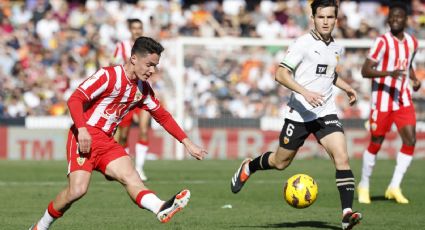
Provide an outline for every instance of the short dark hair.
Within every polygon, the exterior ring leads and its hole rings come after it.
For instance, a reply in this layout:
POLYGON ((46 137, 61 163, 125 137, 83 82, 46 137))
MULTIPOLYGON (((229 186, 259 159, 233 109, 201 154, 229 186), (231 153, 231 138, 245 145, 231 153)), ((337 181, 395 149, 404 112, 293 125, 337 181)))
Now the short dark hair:
POLYGON ((129 28, 130 28, 133 23, 139 23, 143 25, 142 21, 140 19, 136 18, 130 18, 128 19, 127 20, 127 24, 129 28))
POLYGON ((335 15, 337 18, 338 12, 338 5, 336 1, 337 0, 315 0, 311 3, 312 15, 315 16, 319 7, 335 7, 335 15))
POLYGON ((137 38, 131 50, 131 55, 137 54, 142 55, 151 54, 155 53, 156 54, 161 55, 164 49, 162 45, 158 42, 151 38, 142 36, 137 38))
POLYGON ((408 15, 409 11, 408 12, 408 7, 406 3, 401 1, 392 1, 392 2, 389 7, 390 12, 391 11, 396 8, 398 8, 402 10, 406 13, 406 17, 408 15))

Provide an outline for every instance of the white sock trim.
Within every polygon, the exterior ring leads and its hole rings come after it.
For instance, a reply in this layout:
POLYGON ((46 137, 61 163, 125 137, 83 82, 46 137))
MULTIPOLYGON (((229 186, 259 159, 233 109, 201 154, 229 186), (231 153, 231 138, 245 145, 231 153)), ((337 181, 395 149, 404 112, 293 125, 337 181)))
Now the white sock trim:
POLYGON ((413 158, 412 156, 399 152, 397 155, 396 164, 391 182, 389 186, 391 188, 399 188, 400 186, 405 173, 410 165, 413 158))
POLYGON ((362 169, 361 182, 360 180, 359 187, 365 188, 369 188, 370 181, 369 183, 370 176, 371 176, 373 172, 373 168, 376 162, 376 155, 371 153, 367 150, 365 150, 363 154, 362 169))
POLYGON ((43 230, 47 230, 50 226, 56 219, 57 218, 53 218, 49 213, 47 209, 46 210, 42 218, 38 221, 37 226, 38 229, 43 230))
POLYGON ((145 162, 148 149, 148 146, 144 145, 140 143, 136 143, 135 148, 135 165, 136 169, 143 170, 144 164, 145 162))
POLYGON ((141 200, 140 203, 143 208, 147 209, 156 214, 158 213, 164 201, 160 200, 155 194, 151 193, 144 195, 141 200))

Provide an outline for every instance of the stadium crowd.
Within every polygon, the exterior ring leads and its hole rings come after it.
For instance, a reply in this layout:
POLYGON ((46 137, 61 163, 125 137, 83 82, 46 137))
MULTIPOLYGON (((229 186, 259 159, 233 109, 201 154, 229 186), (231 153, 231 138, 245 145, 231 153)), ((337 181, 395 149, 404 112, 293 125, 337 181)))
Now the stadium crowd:
MULTIPOLYGON (((229 0, 217 1, 196 1, 160 0, 141 1, 128 3, 123 1, 80 1, 42 0, 10 1, 0 1, 0 117, 17 117, 67 114, 66 101, 70 94, 84 78, 91 75, 97 68, 110 65, 116 43, 130 36, 126 23, 128 18, 139 18, 144 23, 144 34, 166 43, 179 36, 208 37, 244 37, 270 39, 294 39, 310 29, 310 10, 307 0, 268 1, 229 0)), ((189 46, 185 51, 185 101, 188 114, 195 117, 215 118, 220 117, 257 118, 264 116, 281 117, 282 106, 285 106, 289 92, 274 82, 274 71, 286 51, 279 47, 236 47, 231 50, 206 49, 199 53, 199 46, 189 46)), ((334 37, 354 39, 363 38, 373 39, 386 30, 385 19, 388 9, 381 1, 342 1, 340 5, 339 20, 334 37)), ((369 110, 370 81, 362 79, 360 69, 367 54, 368 49, 346 49, 339 74, 358 90, 361 99, 356 106, 350 108, 342 95, 337 94, 341 118, 367 118, 369 110)), ((408 31, 420 39, 425 38, 425 0, 412 0, 408 31)), ((172 59, 173 52, 168 48, 158 76, 154 79, 156 87, 168 87, 174 90, 172 77, 175 65, 172 59)), ((425 82, 425 50, 421 49, 416 56, 417 77, 425 82)), ((413 95, 419 102, 425 98, 425 86, 413 95)), ((425 119, 425 107, 417 105, 418 119, 425 119)))

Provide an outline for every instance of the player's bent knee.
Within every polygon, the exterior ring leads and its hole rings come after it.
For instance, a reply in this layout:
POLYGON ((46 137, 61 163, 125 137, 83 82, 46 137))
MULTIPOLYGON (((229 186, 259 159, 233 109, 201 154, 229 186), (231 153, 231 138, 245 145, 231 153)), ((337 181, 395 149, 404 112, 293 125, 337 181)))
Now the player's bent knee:
POLYGON ((128 185, 135 184, 137 180, 138 182, 139 176, 135 170, 126 170, 126 171, 117 176, 116 178, 120 183, 124 185, 128 185))
POLYGON ((285 169, 291 164, 292 160, 293 159, 288 159, 278 162, 276 162, 274 168, 275 166, 275 169, 279 170, 283 170, 285 169))
POLYGON ((79 199, 84 196, 87 192, 88 191, 88 187, 86 186, 73 186, 75 187, 70 187, 68 191, 68 198, 70 201, 74 201, 79 199))
POLYGON ((405 140, 403 140, 403 145, 410 146, 415 146, 416 144, 416 138, 412 137, 414 138, 409 138, 405 140))

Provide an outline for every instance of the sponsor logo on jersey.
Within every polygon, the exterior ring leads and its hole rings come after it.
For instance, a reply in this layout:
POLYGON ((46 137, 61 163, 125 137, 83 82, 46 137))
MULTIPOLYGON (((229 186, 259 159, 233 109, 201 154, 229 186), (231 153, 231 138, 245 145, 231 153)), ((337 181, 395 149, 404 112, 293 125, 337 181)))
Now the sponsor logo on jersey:
POLYGON ((116 104, 112 104, 109 108, 106 109, 102 115, 102 117, 109 120, 110 119, 114 121, 116 121, 121 117, 124 112, 124 109, 126 105, 125 103, 114 103, 116 104))
POLYGON ((322 64, 318 64, 316 70, 316 74, 326 74, 327 70, 327 65, 322 64))

